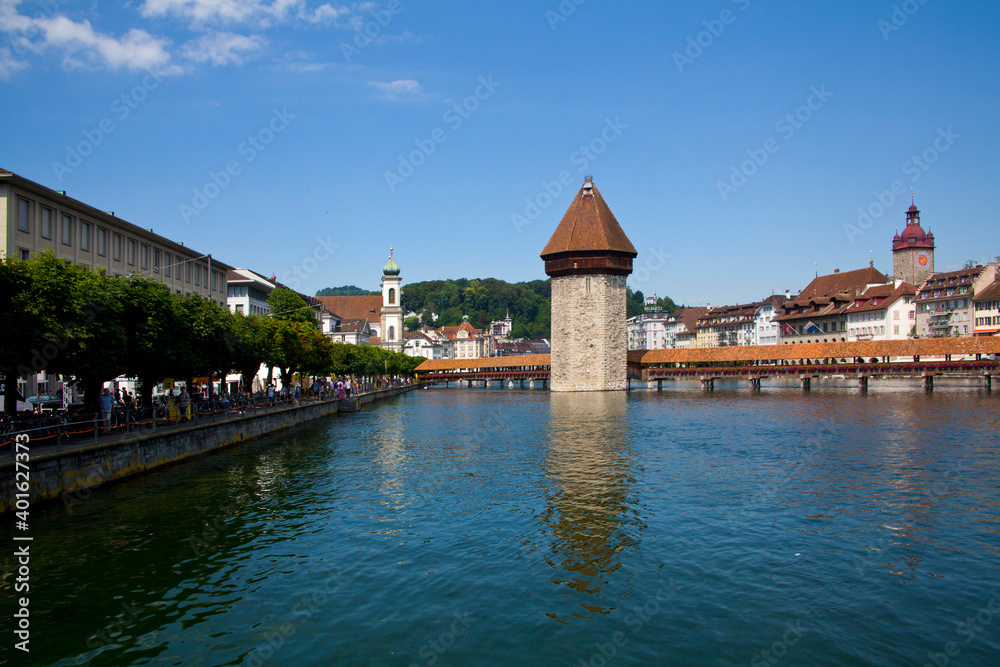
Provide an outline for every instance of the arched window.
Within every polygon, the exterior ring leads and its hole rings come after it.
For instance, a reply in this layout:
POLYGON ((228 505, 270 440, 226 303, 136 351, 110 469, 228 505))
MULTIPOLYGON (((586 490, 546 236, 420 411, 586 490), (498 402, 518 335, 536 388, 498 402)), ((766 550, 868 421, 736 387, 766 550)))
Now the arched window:
MULTIPOLYGON (((389 334, 388 336, 388 340, 395 340, 394 326, 390 326, 388 330, 389 334)), ((390 294, 392 294, 392 292, 390 289, 390 294)))
POLYGON ((388 298, 388 303, 391 304, 395 304, 395 291, 394 287, 389 289, 388 298))

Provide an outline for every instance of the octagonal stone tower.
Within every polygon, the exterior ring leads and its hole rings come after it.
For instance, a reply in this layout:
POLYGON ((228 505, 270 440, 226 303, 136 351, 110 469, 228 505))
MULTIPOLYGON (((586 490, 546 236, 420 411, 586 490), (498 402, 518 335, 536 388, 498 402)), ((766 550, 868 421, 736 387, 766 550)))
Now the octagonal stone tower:
POLYGON ((592 391, 623 390, 627 388, 626 279, 632 271, 632 261, 638 254, 590 178, 588 176, 541 254, 547 275, 552 276, 551 317, 551 391, 592 391))

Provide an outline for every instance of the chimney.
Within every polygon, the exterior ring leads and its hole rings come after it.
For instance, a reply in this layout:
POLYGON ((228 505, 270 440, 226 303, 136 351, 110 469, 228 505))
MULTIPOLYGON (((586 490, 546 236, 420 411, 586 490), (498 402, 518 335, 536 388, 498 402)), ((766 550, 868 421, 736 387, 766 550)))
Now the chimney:
POLYGON ((789 289, 787 289, 786 288, 785 293, 786 300, 788 300, 791 298, 791 294, 789 289))

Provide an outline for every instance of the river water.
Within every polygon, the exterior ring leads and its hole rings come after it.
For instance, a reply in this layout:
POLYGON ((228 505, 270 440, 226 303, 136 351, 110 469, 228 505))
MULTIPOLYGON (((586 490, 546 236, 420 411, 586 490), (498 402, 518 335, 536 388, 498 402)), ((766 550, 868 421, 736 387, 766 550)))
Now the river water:
MULTIPOLYGON (((1000 641, 1000 397, 963 381, 939 381, 931 395, 904 381, 875 382, 867 395, 849 383, 824 382, 807 393, 789 383, 754 393, 732 384, 706 394, 693 385, 669 383, 663 391, 569 394, 507 389, 431 389, 412 392, 354 414, 334 417, 31 511, 31 665, 97 665, 852 665, 997 664, 1000 641)), ((28 665, 8 634, 0 649, 0 661, 28 665)), ((5 556, 4 607, 13 613, 12 559, 5 556)), ((12 546, 12 516, 0 536, 12 546)))

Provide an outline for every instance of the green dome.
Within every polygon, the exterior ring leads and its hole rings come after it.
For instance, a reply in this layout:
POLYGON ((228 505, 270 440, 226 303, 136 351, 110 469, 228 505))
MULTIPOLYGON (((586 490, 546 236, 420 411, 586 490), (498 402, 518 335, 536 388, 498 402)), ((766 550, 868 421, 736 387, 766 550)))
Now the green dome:
POLYGON ((383 270, 383 276, 398 276, 401 270, 397 263, 394 260, 390 254, 389 259, 383 270))

